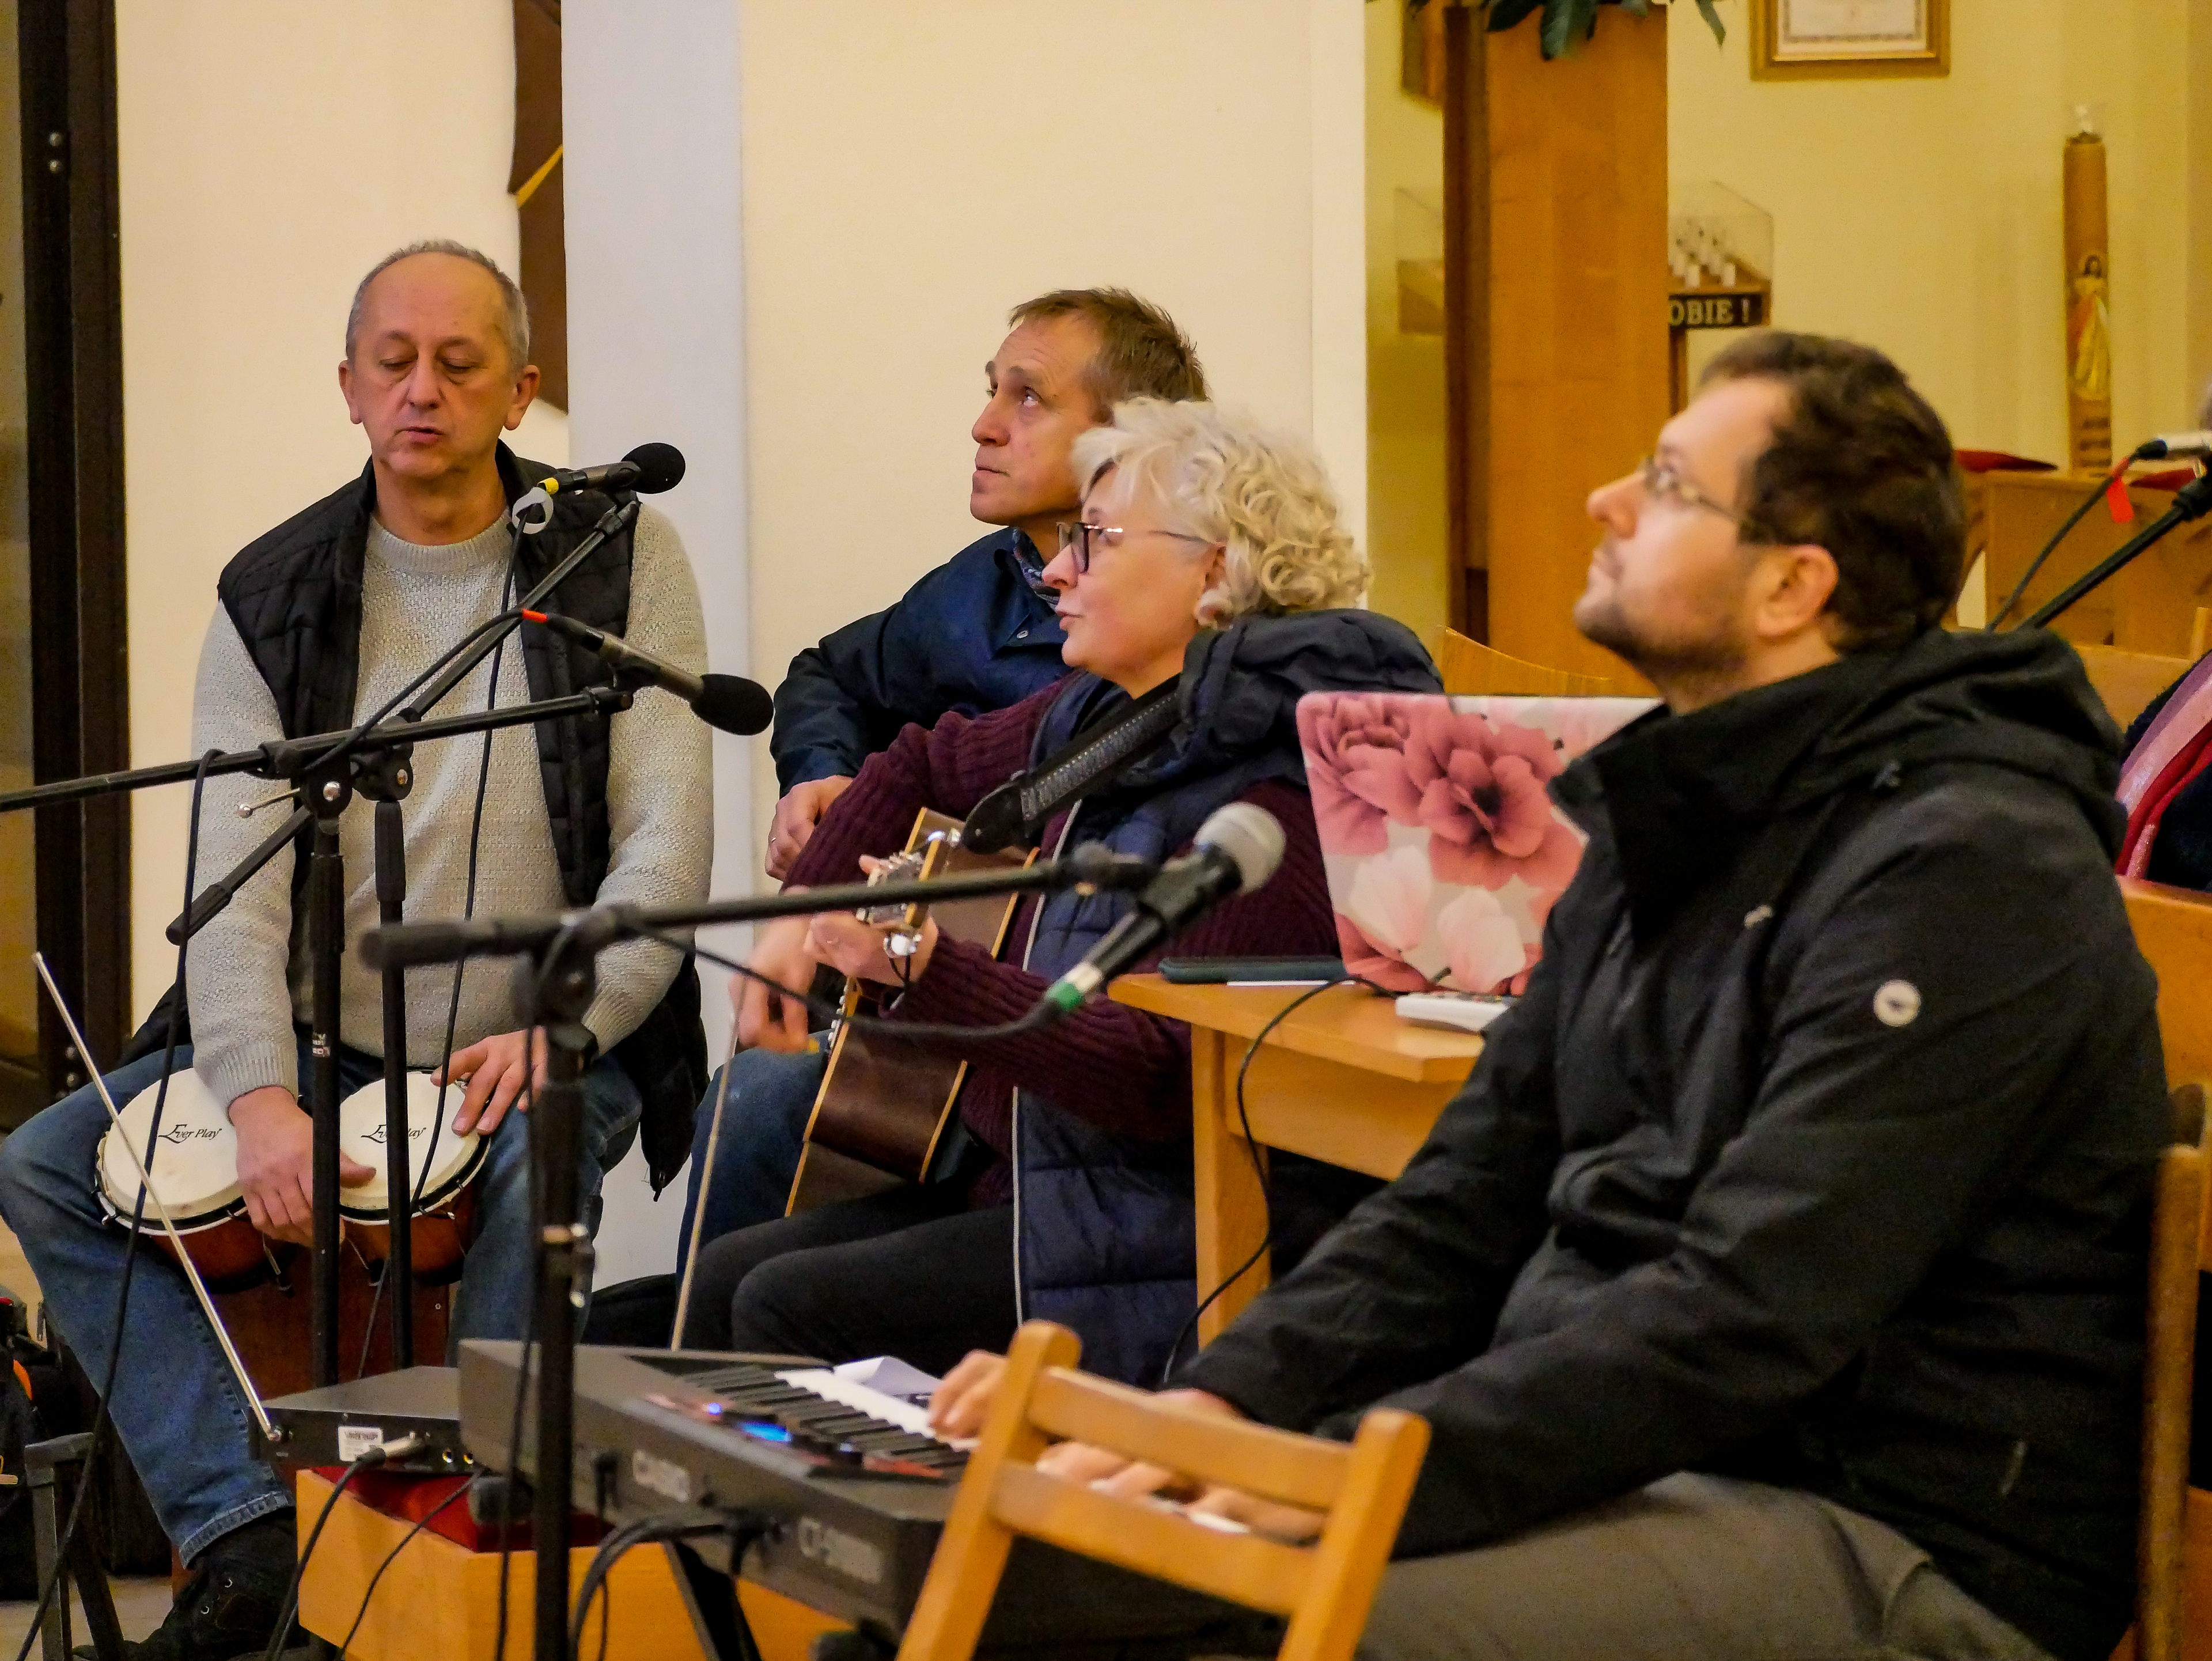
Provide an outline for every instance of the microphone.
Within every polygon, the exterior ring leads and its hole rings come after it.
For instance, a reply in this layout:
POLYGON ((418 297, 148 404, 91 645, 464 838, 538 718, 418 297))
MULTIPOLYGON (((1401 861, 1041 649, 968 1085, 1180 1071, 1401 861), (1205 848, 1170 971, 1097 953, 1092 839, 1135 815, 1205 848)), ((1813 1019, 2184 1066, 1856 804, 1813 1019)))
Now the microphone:
POLYGON ((565 616, 523 609, 521 618, 583 644, 618 672, 669 691, 686 702, 702 719, 720 730, 740 735, 757 734, 769 726, 774 712, 772 696, 758 684, 740 677, 720 674, 696 675, 611 635, 565 616))
POLYGON ((673 446, 660 442, 649 442, 633 448, 621 461, 585 468, 560 470, 537 482, 550 496, 563 490, 632 491, 641 494, 656 494, 673 489, 684 478, 686 465, 682 453, 673 446))
POLYGON ((1230 895, 1258 888, 1272 878, 1282 861, 1285 841, 1281 826, 1271 814, 1249 803, 1233 802, 1216 811, 1200 825, 1191 853, 1168 864, 1137 894, 1135 909, 1114 927, 1084 958, 1047 989, 1041 1003, 1063 1014, 1077 1007, 1092 991, 1158 949, 1213 904, 1230 895))
POLYGON ((2134 452, 2134 459, 2147 460, 2184 456, 2203 457, 2212 454, 2212 431, 2199 430, 2154 435, 2134 452))

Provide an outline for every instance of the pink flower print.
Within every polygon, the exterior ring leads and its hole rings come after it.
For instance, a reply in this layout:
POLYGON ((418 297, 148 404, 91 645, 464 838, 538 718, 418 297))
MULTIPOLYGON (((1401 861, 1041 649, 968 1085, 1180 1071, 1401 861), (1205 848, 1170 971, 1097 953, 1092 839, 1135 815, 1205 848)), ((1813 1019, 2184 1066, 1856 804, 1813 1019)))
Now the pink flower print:
POLYGON ((1387 822, 1392 818, 1408 825, 1419 823, 1419 794, 1407 774, 1404 750, 1414 716, 1407 699, 1391 695, 1316 694, 1300 700, 1297 718, 1314 809, 1323 844, 1337 854, 1380 854, 1387 845, 1387 822))
POLYGON ((1533 888, 1563 888, 1579 861, 1581 843, 1554 816, 1544 786, 1564 768, 1549 737, 1538 730, 1510 725, 1493 727, 1484 716, 1432 705, 1425 709, 1406 749, 1408 774, 1419 791, 1419 820, 1431 830, 1430 857, 1437 879, 1496 890, 1517 875, 1533 888))
POLYGON ((1393 992, 1415 992, 1429 989, 1427 978, 1397 955, 1369 940, 1352 919, 1339 912, 1335 918, 1340 943, 1340 952, 1349 975, 1393 992))
POLYGON ((1462 990, 1478 992, 1498 991, 1527 970, 1530 957, 1515 921, 1506 914, 1495 894, 1485 888, 1470 888, 1446 904, 1437 914, 1437 925, 1452 978, 1462 990))
POLYGON ((1427 929, 1427 913, 1435 886, 1427 858, 1419 846, 1406 846, 1363 861, 1355 871, 1346 901, 1347 912, 1367 940, 1401 958, 1419 946, 1427 929))

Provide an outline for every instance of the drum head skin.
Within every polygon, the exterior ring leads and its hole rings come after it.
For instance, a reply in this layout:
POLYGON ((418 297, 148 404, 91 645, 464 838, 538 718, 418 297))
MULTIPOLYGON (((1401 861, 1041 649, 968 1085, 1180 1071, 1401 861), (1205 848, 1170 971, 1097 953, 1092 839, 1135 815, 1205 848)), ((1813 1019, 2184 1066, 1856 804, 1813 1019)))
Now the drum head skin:
MULTIPOLYGON (((148 1135, 161 1090, 158 1083, 134 1097, 119 1110, 123 1133, 148 1168, 154 1190, 180 1232, 218 1221, 242 1208, 242 1190, 237 1177, 237 1143, 224 1104, 218 1103, 195 1072, 188 1067, 169 1078, 159 1135, 148 1156, 148 1135)), ((100 1145, 97 1157, 100 1197, 110 1212, 126 1221, 137 1207, 140 1184, 137 1169, 112 1123, 100 1145)), ((145 1210, 143 1226, 159 1231, 159 1215, 149 1199, 145 1210)))
MULTIPOLYGON (((439 1112, 440 1088, 425 1072, 410 1072, 406 1077, 410 1123, 409 1186, 421 1196, 420 1208, 431 1208, 468 1180, 486 1153, 477 1132, 456 1136, 452 1123, 465 1098, 465 1086, 458 1083, 446 1090, 443 1113, 439 1112), (422 1169, 427 1150, 429 1169, 427 1180, 422 1169)), ((340 1107, 340 1146, 344 1154, 373 1169, 376 1174, 368 1183, 341 1189, 341 1213, 365 1220, 381 1221, 387 1216, 388 1197, 385 1086, 380 1079, 347 1098, 340 1107)))

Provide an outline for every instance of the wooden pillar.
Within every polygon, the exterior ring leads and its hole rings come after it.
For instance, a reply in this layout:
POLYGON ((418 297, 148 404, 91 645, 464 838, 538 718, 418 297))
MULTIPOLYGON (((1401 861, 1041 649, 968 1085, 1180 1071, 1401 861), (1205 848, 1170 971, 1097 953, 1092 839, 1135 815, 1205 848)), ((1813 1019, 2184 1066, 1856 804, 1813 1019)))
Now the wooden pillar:
MULTIPOLYGON (((1455 7, 1447 20, 1446 155, 1448 417, 1450 423, 1450 528, 1456 595, 1486 597, 1486 640, 1499 651, 1551 667, 1618 676, 1619 661, 1580 638, 1571 618, 1596 534, 1582 506, 1592 486, 1626 472, 1650 447, 1669 411, 1667 265, 1666 15, 1662 9, 1644 19, 1608 7, 1572 57, 1543 62, 1534 19, 1496 34, 1483 32, 1480 13, 1455 7)), ((1462 601, 1462 624, 1482 621, 1462 601)))

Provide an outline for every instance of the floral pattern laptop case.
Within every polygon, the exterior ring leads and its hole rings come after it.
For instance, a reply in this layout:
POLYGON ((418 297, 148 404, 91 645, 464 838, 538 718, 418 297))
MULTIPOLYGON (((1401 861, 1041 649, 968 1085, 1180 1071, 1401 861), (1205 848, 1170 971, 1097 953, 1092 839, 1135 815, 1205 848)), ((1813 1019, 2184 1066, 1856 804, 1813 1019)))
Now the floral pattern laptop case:
POLYGON ((1343 959, 1350 973, 1396 993, 1437 988, 1478 993, 1520 993, 1537 958, 1546 916, 1577 867, 1584 837, 1551 802, 1547 788, 1568 764, 1656 705, 1650 698, 1467 697, 1333 692, 1310 694, 1298 703, 1298 727, 1343 959))

